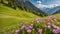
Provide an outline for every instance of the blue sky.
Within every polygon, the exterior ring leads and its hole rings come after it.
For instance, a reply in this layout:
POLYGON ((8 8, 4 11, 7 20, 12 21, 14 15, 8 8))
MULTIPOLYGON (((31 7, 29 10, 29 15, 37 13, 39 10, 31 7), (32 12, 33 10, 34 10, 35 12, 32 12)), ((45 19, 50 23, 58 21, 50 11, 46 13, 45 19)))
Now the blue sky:
POLYGON ((43 4, 60 4, 60 0, 39 0, 42 1, 43 4))
POLYGON ((37 1, 41 1, 43 5, 44 4, 60 4, 60 0, 30 0, 31 2, 36 3, 37 1))
POLYGON ((60 6, 60 0, 30 0, 32 3, 38 7, 46 7, 50 8, 58 6, 60 6))

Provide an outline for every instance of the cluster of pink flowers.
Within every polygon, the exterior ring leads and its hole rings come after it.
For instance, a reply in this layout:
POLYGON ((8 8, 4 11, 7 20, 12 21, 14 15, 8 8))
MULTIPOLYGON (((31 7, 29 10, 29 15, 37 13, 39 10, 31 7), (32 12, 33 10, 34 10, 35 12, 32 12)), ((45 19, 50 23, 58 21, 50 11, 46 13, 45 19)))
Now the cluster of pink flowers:
POLYGON ((30 26, 24 26, 26 25, 20 26, 22 27, 15 31, 15 34, 19 34, 19 32, 22 32, 20 31, 24 30, 28 33, 31 33, 33 31, 31 29, 33 28, 33 24, 28 25, 30 26))
POLYGON ((17 34, 23 34, 21 33, 28 34, 60 34, 60 29, 59 25, 60 27, 59 23, 60 25, 60 19, 55 16, 51 16, 53 17, 49 17, 40 19, 41 18, 34 19, 34 21, 32 22, 33 23, 28 26, 25 25, 25 24, 21 26, 17 31, 16 29, 14 33, 17 34), (57 24, 58 22, 59 24, 57 24))

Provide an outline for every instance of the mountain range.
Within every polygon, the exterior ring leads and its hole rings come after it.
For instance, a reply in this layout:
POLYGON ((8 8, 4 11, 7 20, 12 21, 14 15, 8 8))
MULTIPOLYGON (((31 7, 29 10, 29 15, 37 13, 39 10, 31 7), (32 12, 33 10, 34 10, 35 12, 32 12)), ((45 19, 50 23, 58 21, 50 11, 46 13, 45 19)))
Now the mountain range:
POLYGON ((60 13, 60 6, 55 7, 51 8, 44 7, 44 8, 39 7, 39 8, 34 5, 35 4, 30 1, 24 1, 20 0, 20 1, 14 1, 19 4, 20 4, 21 1, 21 5, 23 2, 25 6, 25 7, 31 11, 37 13, 37 14, 40 13, 38 14, 50 15, 58 13, 60 13))
POLYGON ((50 15, 60 13, 60 6, 56 4, 45 5, 41 4, 42 2, 41 1, 37 4, 36 5, 32 2, 30 1, 32 4, 43 12, 45 12, 42 14, 46 13, 44 14, 50 15), (40 6, 39 7, 39 5, 40 5, 40 6))
POLYGON ((45 8, 43 11, 49 15, 60 13, 60 6, 56 6, 58 7, 50 8, 45 8))

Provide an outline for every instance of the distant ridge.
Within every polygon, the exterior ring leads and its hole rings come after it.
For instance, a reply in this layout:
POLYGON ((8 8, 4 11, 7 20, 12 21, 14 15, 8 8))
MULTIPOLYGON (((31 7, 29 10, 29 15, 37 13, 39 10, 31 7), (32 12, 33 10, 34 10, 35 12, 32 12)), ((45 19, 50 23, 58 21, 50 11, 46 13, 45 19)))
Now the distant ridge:
POLYGON ((48 11, 47 10, 47 14, 51 15, 54 14, 60 13, 60 6, 56 6, 58 7, 55 7, 51 9, 48 11))

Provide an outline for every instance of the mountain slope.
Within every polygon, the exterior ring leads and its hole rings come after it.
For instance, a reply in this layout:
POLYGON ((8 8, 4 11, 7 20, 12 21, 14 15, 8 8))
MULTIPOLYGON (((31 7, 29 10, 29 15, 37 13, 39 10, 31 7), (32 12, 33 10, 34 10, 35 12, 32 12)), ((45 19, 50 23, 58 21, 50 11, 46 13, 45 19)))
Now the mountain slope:
POLYGON ((48 12, 47 10, 47 14, 49 14, 50 15, 55 13, 56 15, 56 11, 57 13, 60 9, 60 6, 56 6, 58 7, 51 8, 48 12))
POLYGON ((45 13, 36 7, 32 2, 30 2, 30 0, 24 2, 24 1, 21 0, 20 1, 17 1, 17 0, 15 2, 20 5, 20 4, 23 5, 24 4, 25 7, 32 12, 35 13, 39 15, 41 14, 42 15, 42 14, 45 15, 45 13), (24 3, 22 4, 22 3, 24 3), (44 13, 44 14, 43 13, 44 13))
MULTIPOLYGON (((1 30, 0 32, 6 29, 7 30, 7 28, 10 28, 10 26, 13 26, 13 27, 16 26, 16 24, 17 24, 23 21, 25 22, 27 21, 28 22, 32 21, 33 19, 35 19, 35 18, 39 18, 39 16, 36 15, 29 12, 24 11, 19 9, 17 10, 12 9, 12 8, 5 6, 3 4, 0 4, 0 30, 1 30), (13 25, 15 25, 13 26, 13 25)), ((1 33, 0 34, 1 34, 1 33)))
POLYGON ((23 17, 28 17, 32 18, 36 17, 35 18, 39 16, 33 14, 29 12, 23 11, 19 9, 20 10, 15 10, 11 8, 1 5, 0 6, 0 14, 8 15, 12 16, 23 17))

